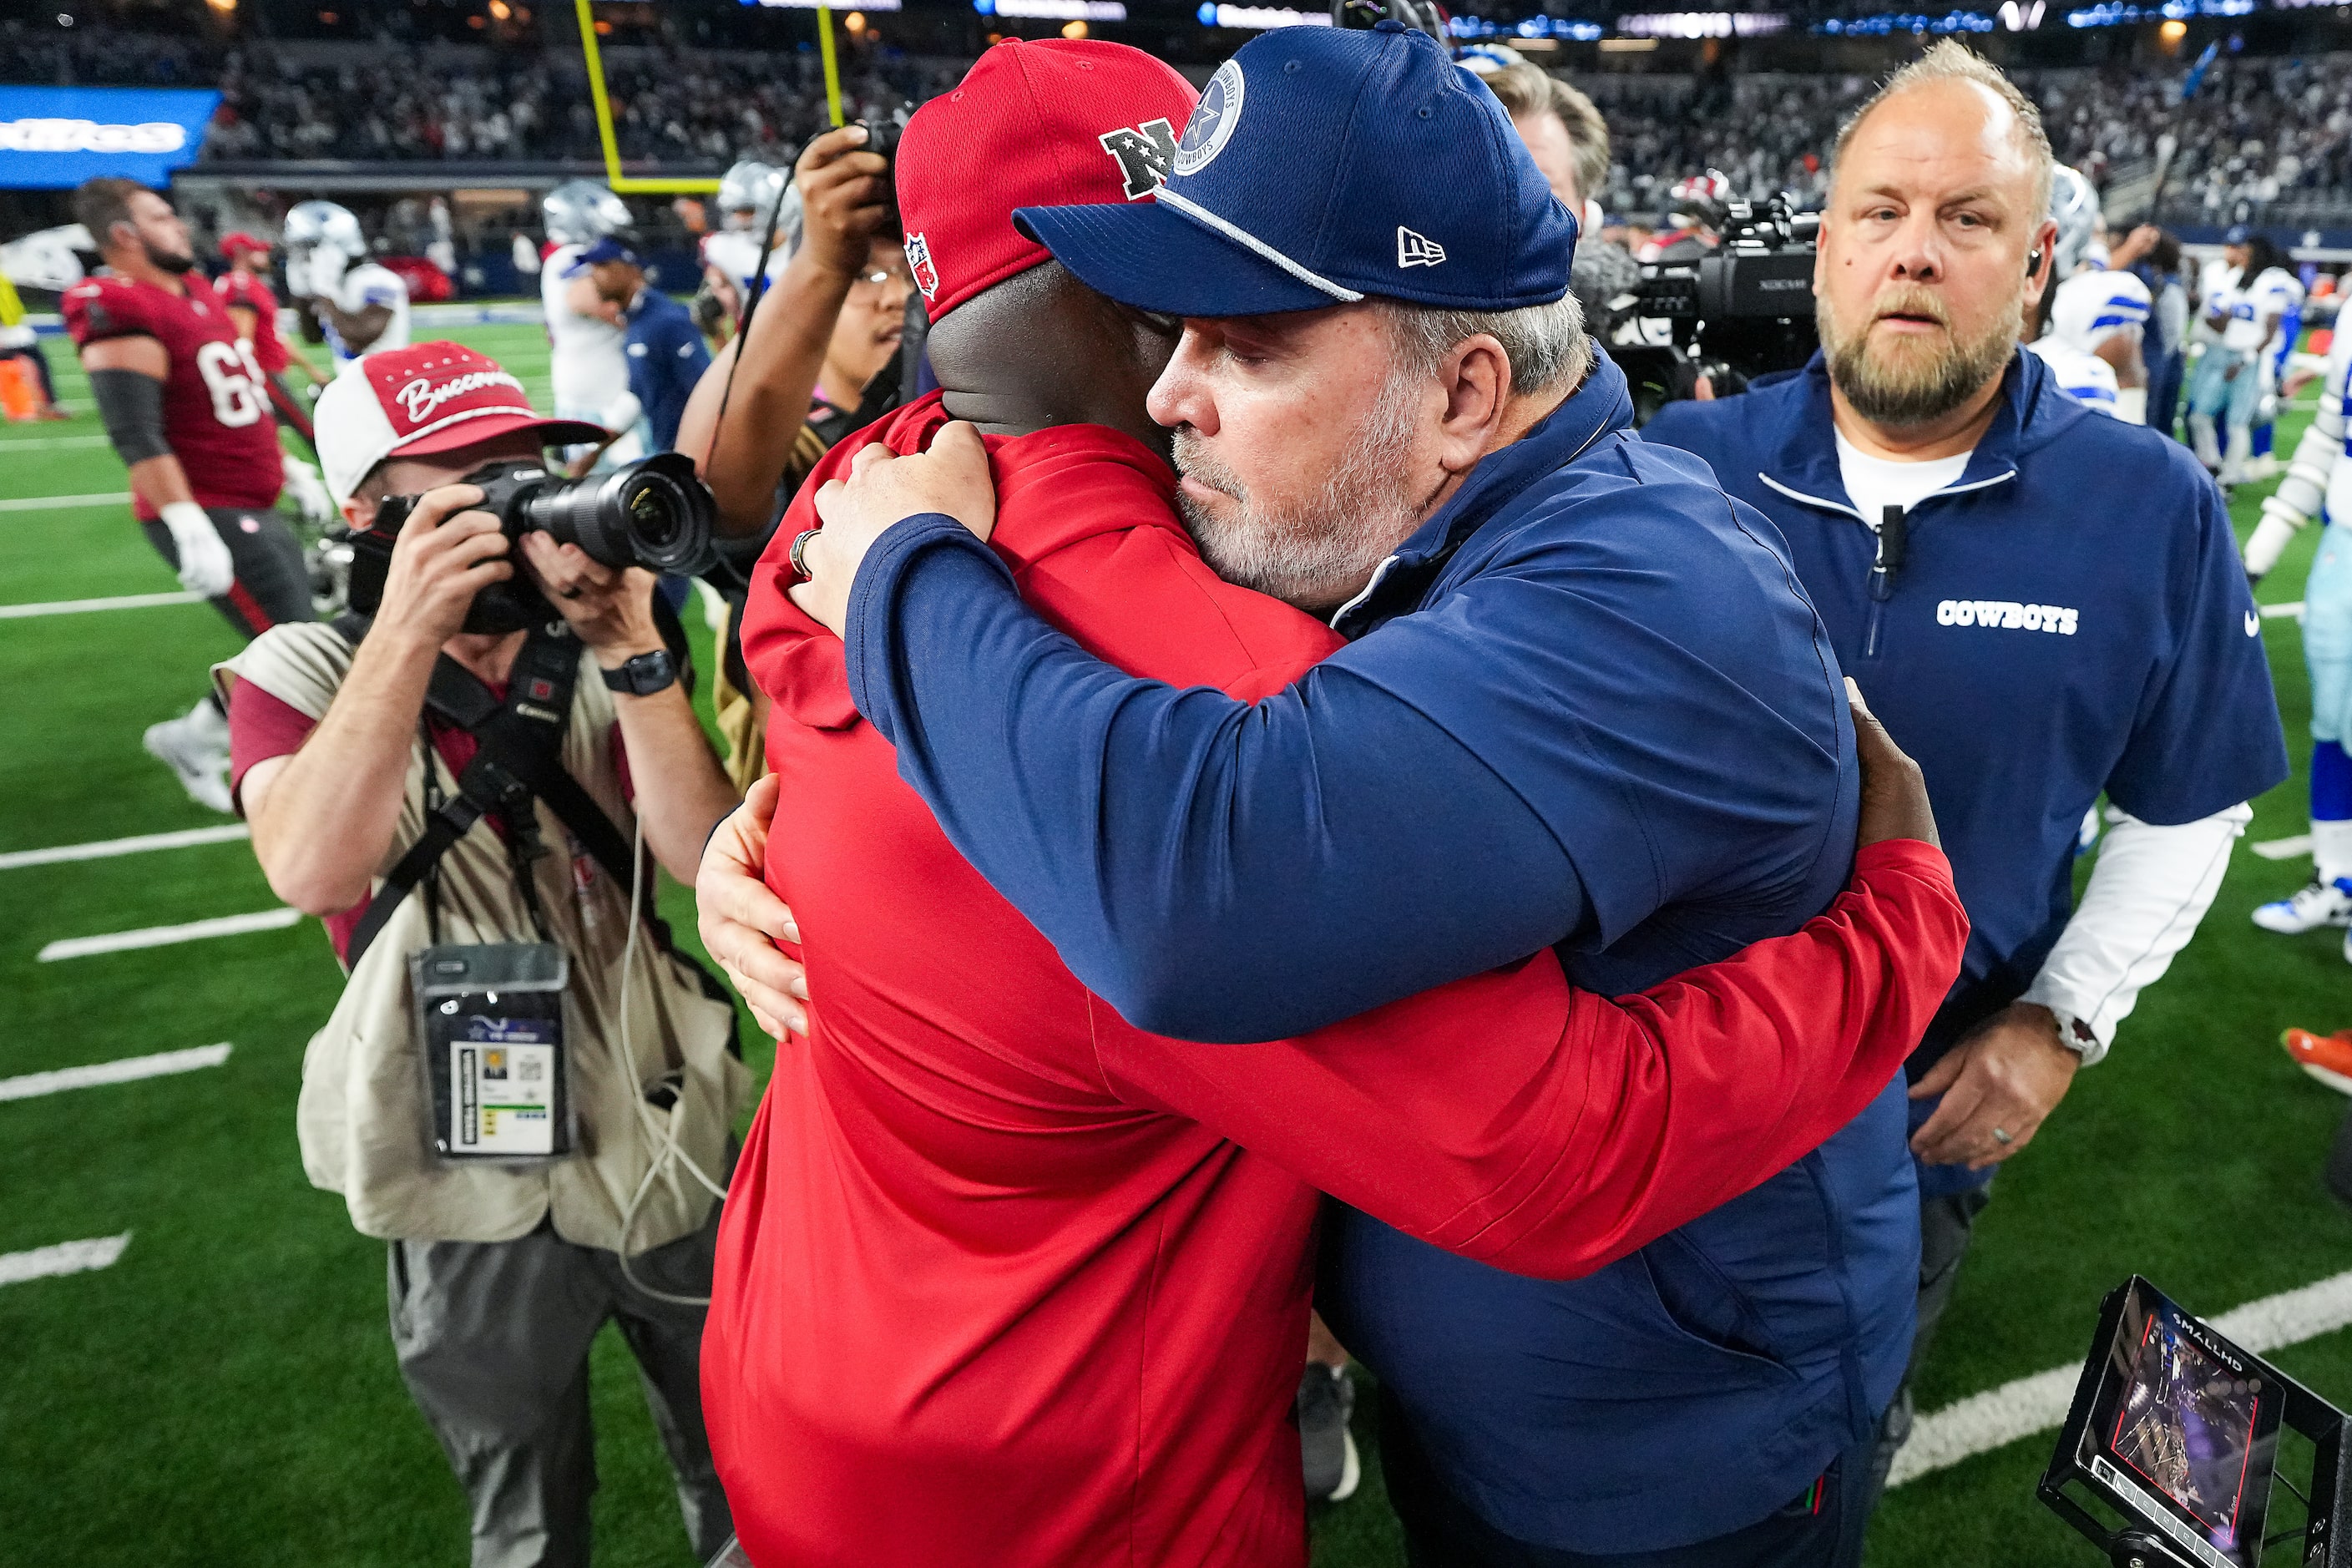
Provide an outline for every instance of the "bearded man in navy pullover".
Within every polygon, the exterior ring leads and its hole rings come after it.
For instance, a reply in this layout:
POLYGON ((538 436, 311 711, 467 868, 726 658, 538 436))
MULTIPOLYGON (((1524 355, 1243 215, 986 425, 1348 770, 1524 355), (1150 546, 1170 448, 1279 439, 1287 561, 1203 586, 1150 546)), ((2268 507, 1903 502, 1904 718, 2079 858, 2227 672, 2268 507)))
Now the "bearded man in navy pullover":
MULTIPOLYGON (((1090 287, 1185 326, 1150 406, 1175 437, 1189 525, 1220 574, 1329 615, 1352 642, 1286 692, 1254 704, 1135 679, 1095 659, 1024 607, 1002 565, 973 534, 993 508, 933 458, 861 452, 852 479, 822 489, 798 603, 844 635, 852 693, 954 843, 1094 990, 1144 1028, 1209 1041, 1283 1037, 1555 944, 1578 984, 1621 994, 1798 927, 1847 877, 1857 804, 1853 739, 1835 657, 1771 527, 1722 493, 1703 463, 1634 437, 1624 379, 1586 340, 1566 285, 1575 231, 1492 96, 1430 39, 1385 22, 1371 34, 1296 28, 1251 43, 1210 82, 1154 204, 1024 210, 1018 217, 1090 287)), ((1421 1562, 1821 1563, 1857 1560, 1859 1472, 1909 1343, 1917 1207, 1897 1084, 1859 1118, 1793 1168, 1620 1263, 1575 1282, 1533 1281, 1435 1250, 1352 1212, 1335 1218, 1318 1305, 1384 1381, 1388 1475, 1421 1562)))
MULTIPOLYGON (((2026 1149, 2084 1065, 2101 1059, 2142 989, 2160 977, 2212 902, 2252 798, 2283 780, 2288 769, 2256 613, 2221 493, 2179 443, 2075 404, 2035 355, 2017 352, 2018 327, 2050 282, 2052 152, 2033 105, 1991 65, 1948 41, 1896 74, 1840 134, 1814 275, 1823 349, 1806 367, 1717 403, 1672 405, 1643 433, 1706 458, 1728 491, 1773 519, 1852 678, 1921 763, 1973 928, 1961 978, 1908 1066, 1924 1240, 1914 1366, 1927 1351, 2000 1166, 2026 1149), (2072 894, 2085 816, 2104 794, 2109 825, 2079 909, 2072 894)), ((1907 1379, 1876 1461, 1885 1476, 1910 1427, 1907 1379)))

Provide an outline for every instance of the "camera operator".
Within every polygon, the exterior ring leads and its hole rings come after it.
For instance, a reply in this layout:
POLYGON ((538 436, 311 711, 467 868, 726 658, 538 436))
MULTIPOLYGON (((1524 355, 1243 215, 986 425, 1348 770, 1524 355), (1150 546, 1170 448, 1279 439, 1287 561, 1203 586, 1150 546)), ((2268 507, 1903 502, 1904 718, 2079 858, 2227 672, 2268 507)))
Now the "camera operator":
POLYGON ((634 917, 649 900, 631 832, 662 866, 689 878, 708 830, 734 803, 654 623, 652 574, 608 568, 541 531, 522 531, 517 549, 466 477, 493 459, 540 460, 545 447, 604 433, 533 413, 518 381, 484 356, 439 342, 373 356, 321 395, 315 423, 328 484, 355 530, 371 531, 389 496, 416 498, 393 542, 373 624, 279 626, 217 671, 229 704, 233 777, 258 859, 278 896, 324 919, 350 977, 334 1014, 307 1049, 297 1127, 310 1180, 345 1197, 355 1228, 389 1242, 391 1330, 403 1375, 469 1496, 475 1565, 586 1563, 594 1475, 586 1363, 592 1341, 616 1319, 639 1362, 697 1553, 716 1552, 731 1528, 702 1428, 698 1358, 733 1112, 748 1089, 724 993, 634 917), (443 1122, 423 1005, 410 1000, 414 956, 514 952, 464 943, 553 943, 569 962, 557 1064, 579 1131, 530 1163, 456 1156, 443 1122))
MULTIPOLYGON (((896 406, 900 377, 893 372, 916 285, 896 229, 887 157, 866 149, 872 132, 850 124, 813 140, 794 166, 803 212, 802 242, 780 277, 761 294, 749 326, 716 355, 693 392, 678 428, 677 448, 693 456, 718 504, 718 532, 748 542, 743 559, 754 559, 792 493, 832 445, 896 406)), ((764 772, 765 704, 743 667, 738 629, 744 589, 731 584, 725 591, 730 607, 713 696, 732 780, 741 787, 764 772)))
POLYGON ((1704 457, 1730 492, 1776 524, 1847 674, 1921 764, 1973 929, 1960 980, 1907 1065, 1923 1239, 1911 1366, 1883 1424, 1879 1479, 1910 1426, 1909 1382, 1927 1348, 1999 1168, 2027 1147, 2084 1066, 2101 1059, 2142 989, 2159 979, 2212 901, 2252 798, 2288 772, 2259 626, 2221 497, 2178 444, 2074 403, 2018 339, 2050 283, 2057 229, 2048 215, 2054 162, 2036 109, 1996 68, 1948 40, 1896 73, 1840 132, 1813 276, 1822 350, 1799 373, 1759 380, 1742 396, 1668 405, 1643 436, 1704 457), (2081 823, 2104 794, 2116 816, 2079 908, 2070 898, 2081 823))

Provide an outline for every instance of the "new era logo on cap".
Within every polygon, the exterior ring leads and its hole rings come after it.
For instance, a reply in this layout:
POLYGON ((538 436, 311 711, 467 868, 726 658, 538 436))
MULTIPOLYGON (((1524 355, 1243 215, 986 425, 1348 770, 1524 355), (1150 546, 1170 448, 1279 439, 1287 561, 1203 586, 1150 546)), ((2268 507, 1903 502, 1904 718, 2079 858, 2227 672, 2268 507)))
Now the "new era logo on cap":
POLYGON ((1400 268, 1420 266, 1438 266, 1446 260, 1446 253, 1442 245, 1400 224, 1397 229, 1398 265, 1400 268))
POLYGON ((532 408, 521 383, 495 361, 453 342, 435 342, 365 356, 354 363, 320 395, 314 410, 314 432, 325 482, 339 504, 348 500, 372 468, 394 454, 420 457, 453 451, 516 432, 532 432, 547 446, 601 440, 607 432, 584 422, 542 418, 532 408))

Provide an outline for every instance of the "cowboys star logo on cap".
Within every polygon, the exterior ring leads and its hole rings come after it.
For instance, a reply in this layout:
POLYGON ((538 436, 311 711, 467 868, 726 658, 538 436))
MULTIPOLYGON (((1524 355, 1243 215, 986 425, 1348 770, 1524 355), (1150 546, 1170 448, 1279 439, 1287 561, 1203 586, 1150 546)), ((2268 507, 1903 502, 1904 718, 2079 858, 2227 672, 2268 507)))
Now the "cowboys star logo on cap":
POLYGON ((1178 174, 1190 175, 1207 166, 1225 147, 1239 120, 1244 98, 1244 79, 1237 62, 1230 58, 1217 68, 1190 118, 1172 161, 1178 174))
POLYGON ((934 300, 939 286, 939 277, 931 257, 926 236, 919 233, 908 237, 904 246, 912 278, 927 301, 934 300))
POLYGON ((1130 201, 1150 195, 1167 179, 1177 153, 1176 135, 1169 119, 1160 117, 1135 128, 1123 128, 1102 133, 1097 142, 1119 165, 1124 181, 1124 196, 1130 201))

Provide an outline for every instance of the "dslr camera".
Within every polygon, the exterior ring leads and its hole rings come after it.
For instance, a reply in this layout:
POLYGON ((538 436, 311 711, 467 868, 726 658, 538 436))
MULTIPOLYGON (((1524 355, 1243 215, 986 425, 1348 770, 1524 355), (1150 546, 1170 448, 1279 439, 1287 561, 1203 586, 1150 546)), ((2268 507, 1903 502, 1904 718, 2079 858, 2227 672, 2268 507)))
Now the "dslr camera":
POLYGON ((1624 316, 1640 324, 1646 344, 1610 349, 1632 382, 1638 422, 1644 422, 1664 403, 1693 395, 1698 375, 1707 375, 1717 396, 1738 392, 1759 375, 1802 367, 1818 345, 1811 284, 1820 215, 1800 212, 1786 191, 1761 205, 1729 202, 1721 227, 1721 244, 1693 258, 1647 263, 1624 316))
MULTIPOLYGON (((664 451, 578 480, 567 479, 527 459, 498 459, 478 468, 460 481, 481 488, 484 500, 468 509, 496 515, 510 547, 526 531, 542 531, 560 543, 574 543, 598 563, 615 570, 637 565, 657 574, 692 574, 705 568, 710 558, 715 501, 686 455, 664 451)), ((410 495, 384 499, 371 527, 351 532, 350 606, 371 615, 380 604, 394 541, 422 497, 410 495)), ((463 629, 473 633, 520 629, 543 617, 549 607, 530 582, 520 574, 478 594, 463 629)))

